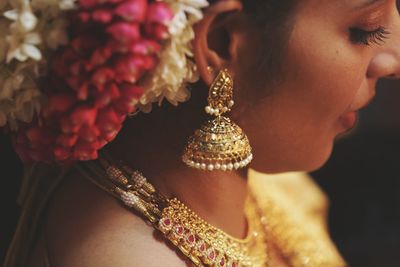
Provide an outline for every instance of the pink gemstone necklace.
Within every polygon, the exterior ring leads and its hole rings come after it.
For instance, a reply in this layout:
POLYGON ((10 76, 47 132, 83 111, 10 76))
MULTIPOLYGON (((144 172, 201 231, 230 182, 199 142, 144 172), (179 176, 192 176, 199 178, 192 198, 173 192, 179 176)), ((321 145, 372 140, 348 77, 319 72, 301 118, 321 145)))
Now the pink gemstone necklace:
POLYGON ((154 188, 140 172, 134 171, 128 167, 114 162, 108 157, 98 159, 103 170, 90 179, 97 185, 122 201, 125 206, 139 212, 143 217, 192 262, 197 266, 242 267, 261 267, 270 266, 267 246, 267 236, 264 229, 266 224, 254 198, 250 196, 246 205, 246 214, 248 225, 248 235, 243 239, 238 239, 211 225, 201 218, 176 198, 168 199, 154 188))

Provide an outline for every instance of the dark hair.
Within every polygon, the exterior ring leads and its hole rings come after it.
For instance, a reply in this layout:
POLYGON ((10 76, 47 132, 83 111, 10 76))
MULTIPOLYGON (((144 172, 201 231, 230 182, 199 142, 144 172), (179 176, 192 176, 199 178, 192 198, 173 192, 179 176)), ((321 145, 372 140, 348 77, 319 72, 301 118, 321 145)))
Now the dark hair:
MULTIPOLYGON (((251 77, 255 84, 251 84, 256 88, 261 88, 268 84, 275 86, 285 79, 285 73, 283 69, 283 64, 287 49, 288 40, 292 31, 293 26, 295 19, 295 11, 300 1, 292 0, 242 0, 245 12, 249 14, 260 28, 262 36, 261 40, 264 45, 255 63, 254 68, 248 71, 244 70, 247 77, 251 77)), ((263 92, 263 94, 272 92, 263 92)))
MULTIPOLYGON (((250 18, 254 20, 254 25, 260 30, 261 36, 260 36, 262 44, 264 44, 251 68, 241 70, 241 74, 245 77, 251 80, 251 87, 259 93, 263 95, 271 93, 271 90, 256 90, 260 88, 265 88, 266 84, 270 87, 274 87, 286 78, 283 69, 282 62, 285 62, 285 58, 287 45, 293 27, 296 8, 300 1, 292 0, 242 0, 244 11, 250 18)), ((210 4, 214 3, 222 0, 208 0, 210 4)), ((241 87, 245 85, 237 84, 241 87)))

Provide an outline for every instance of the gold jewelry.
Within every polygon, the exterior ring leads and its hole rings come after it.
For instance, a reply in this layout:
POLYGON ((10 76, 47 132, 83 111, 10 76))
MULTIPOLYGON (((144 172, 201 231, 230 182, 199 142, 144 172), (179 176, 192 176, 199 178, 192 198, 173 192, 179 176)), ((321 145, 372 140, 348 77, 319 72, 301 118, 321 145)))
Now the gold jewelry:
POLYGON ((273 245, 290 267, 345 267, 346 265, 329 239, 324 226, 314 218, 310 220, 303 218, 300 214, 293 216, 296 212, 281 206, 279 194, 274 196, 274 191, 264 194, 262 198, 256 198, 258 192, 250 192, 245 208, 249 229, 246 239, 236 239, 204 221, 176 198, 168 199, 155 189, 142 174, 127 167, 115 164, 111 159, 100 158, 99 161, 82 162, 76 166, 84 176, 101 188, 123 202, 125 206, 136 211, 150 224, 157 229, 196 266, 242 267, 246 266, 259 267, 271 267, 277 265, 273 256, 268 254, 273 245))
POLYGON ((100 157, 100 162, 107 174, 107 178, 99 174, 94 181, 98 186, 117 197, 127 206, 139 212, 154 227, 160 231, 163 235, 167 239, 197 266, 242 267, 264 267, 269 266, 268 250, 266 241, 265 224, 261 219, 261 213, 253 197, 249 197, 246 206, 246 215, 248 223, 248 236, 244 239, 238 239, 231 236, 211 225, 202 219, 176 198, 168 199, 155 189, 142 174, 125 166, 118 167, 110 161, 100 157))
POLYGON ((206 113, 217 117, 204 123, 200 129, 195 131, 194 135, 190 137, 183 154, 182 159, 184 163, 191 167, 204 170, 220 170, 224 171, 242 168, 248 165, 252 159, 251 147, 247 137, 239 126, 223 115, 225 113, 230 111, 234 104, 233 97, 233 80, 226 69, 221 70, 209 89, 208 104, 205 109, 206 113))

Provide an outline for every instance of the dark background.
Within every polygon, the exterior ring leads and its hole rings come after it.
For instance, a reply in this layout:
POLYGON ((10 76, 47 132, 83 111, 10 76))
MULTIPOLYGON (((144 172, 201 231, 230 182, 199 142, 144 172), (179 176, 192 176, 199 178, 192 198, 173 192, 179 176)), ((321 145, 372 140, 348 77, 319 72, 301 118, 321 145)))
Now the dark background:
MULTIPOLYGON (((352 134, 338 141, 331 158, 325 167, 313 174, 314 178, 328 195, 331 201, 331 207, 329 217, 329 225, 332 237, 351 267, 400 267, 400 116, 400 81, 386 81, 380 83, 375 100, 369 107, 361 112, 359 126, 352 134)), ((0 221, 0 262, 3 262, 3 258, 18 218, 19 210, 15 202, 22 174, 22 166, 13 152, 8 138, 0 133, 0 178, 1 182, 0 193, 1 216, 0 221)))
POLYGON ((366 109, 361 112, 359 126, 353 133, 337 142, 332 157, 324 167, 313 174, 314 178, 329 196, 331 203, 329 218, 329 224, 332 237, 351 266, 362 267, 400 267, 400 261, 400 106, 400 81, 383 81, 378 84, 377 94, 373 103, 366 109))

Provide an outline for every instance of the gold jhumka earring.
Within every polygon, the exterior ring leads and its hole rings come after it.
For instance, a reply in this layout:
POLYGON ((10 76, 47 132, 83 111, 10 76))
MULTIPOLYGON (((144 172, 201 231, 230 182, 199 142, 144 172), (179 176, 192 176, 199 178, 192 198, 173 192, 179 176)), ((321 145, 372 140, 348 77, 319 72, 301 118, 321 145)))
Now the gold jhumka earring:
POLYGON ((242 168, 248 165, 252 159, 251 147, 247 138, 242 129, 227 117, 222 115, 230 111, 234 104, 233 97, 233 80, 226 69, 220 71, 210 87, 208 99, 208 104, 205 108, 206 113, 216 117, 209 120, 201 126, 201 128, 195 131, 194 135, 190 137, 183 154, 182 159, 184 163, 191 167, 204 170, 220 170, 224 171, 242 168))

